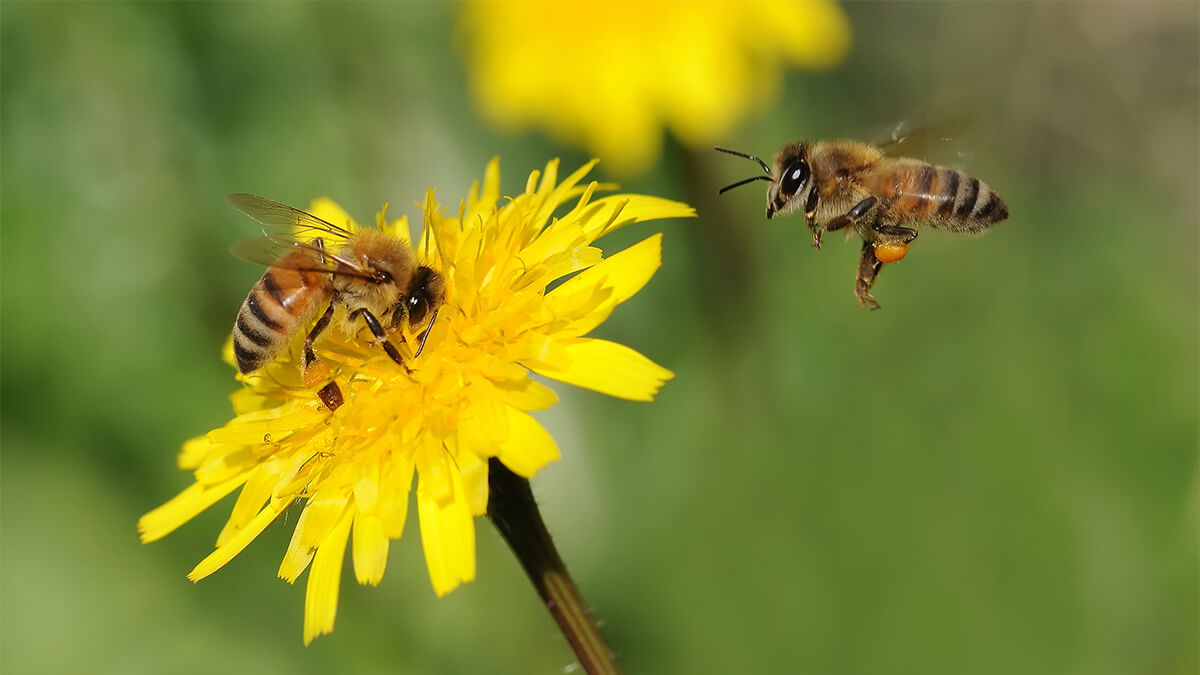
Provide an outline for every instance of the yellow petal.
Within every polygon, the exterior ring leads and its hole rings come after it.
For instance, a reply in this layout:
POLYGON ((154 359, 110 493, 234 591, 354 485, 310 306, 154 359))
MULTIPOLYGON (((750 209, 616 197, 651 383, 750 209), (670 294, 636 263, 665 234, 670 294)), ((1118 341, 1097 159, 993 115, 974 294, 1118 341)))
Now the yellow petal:
POLYGON ((508 381, 496 383, 496 387, 502 401, 511 406, 528 411, 533 411, 545 409, 557 402, 559 396, 552 390, 526 376, 515 382, 508 381))
POLYGON ((306 588, 304 630, 304 645, 310 644, 315 637, 332 632, 336 615, 340 584, 340 580, 347 540, 353 518, 353 509, 348 505, 343 514, 325 539, 321 541, 313 561, 306 588))
POLYGON ((547 165, 542 185, 543 190, 550 188, 548 193, 538 212, 532 217, 532 222, 539 225, 549 219, 552 212, 567 199, 581 179, 599 162, 593 159, 566 177, 561 183, 554 185, 557 176, 558 160, 553 161, 547 165))
POLYGON ((388 538, 384 536, 382 522, 377 513, 366 513, 359 511, 354 518, 353 535, 353 561, 356 578, 360 584, 376 585, 381 581, 386 566, 389 544, 388 538))
POLYGON ((137 523, 143 544, 154 541, 168 534, 230 493, 247 480, 249 474, 242 474, 217 484, 209 485, 195 483, 167 502, 142 516, 137 523))
POLYGON ((611 222, 598 218, 591 223, 589 229, 594 239, 631 224, 644 221, 674 218, 687 218, 696 217, 695 209, 685 203, 646 195, 628 194, 603 197, 592 204, 607 209, 600 213, 607 219, 615 215, 611 222), (614 214, 613 209, 621 209, 619 214, 614 214))
POLYGON ((567 323, 554 326, 556 335, 579 336, 587 333, 606 319, 615 306, 628 299, 641 290, 661 265, 662 235, 656 234, 606 259, 563 283, 545 297, 546 305, 554 315, 569 319, 567 323), (597 298, 600 290, 609 290, 605 297, 597 298), (587 311, 586 315, 578 315, 580 310, 587 311), (580 300, 587 304, 579 305, 580 300))
POLYGON ((210 450, 211 443, 206 437, 203 436, 190 439, 183 444, 181 451, 177 458, 177 464, 180 469, 193 469, 199 466, 204 460, 210 450))
POLYGON ((316 548, 302 543, 303 536, 308 514, 307 508, 301 512, 283 560, 277 573, 278 577, 290 584, 294 583, 297 578, 307 567, 315 554, 316 548))
POLYGON ((526 367, 536 371, 540 368, 557 368, 564 369, 570 365, 570 358, 560 342, 540 333, 528 332, 509 346, 512 357, 526 367))
POLYGON ((651 401, 665 382, 675 377, 672 372, 656 364, 633 349, 617 343, 598 339, 580 338, 563 347, 571 360, 569 367, 561 369, 531 367, 535 372, 560 381, 591 389, 615 397, 638 401, 651 401))
POLYGON ((525 478, 530 478, 542 467, 548 463, 557 460, 560 456, 555 442, 548 432, 531 416, 514 408, 508 408, 509 438, 501 444, 500 461, 513 472, 525 478))
POLYGON ((240 415, 221 428, 212 431, 207 434, 208 439, 215 444, 240 445, 261 445, 268 442, 279 442, 294 430, 309 427, 323 422, 325 416, 307 401, 296 400, 280 406, 240 415))
POLYGON ((442 597, 463 583, 473 580, 475 573, 475 546, 473 520, 465 494, 462 479, 457 470, 449 469, 443 476, 451 482, 449 486, 429 485, 425 470, 420 472, 417 497, 420 526, 424 551, 432 585, 436 594, 442 597), (453 498, 440 500, 436 496, 450 493, 453 498))
POLYGON ((464 490, 469 507, 469 511, 472 516, 485 515, 488 501, 488 461, 473 452, 461 451, 456 455, 456 462, 463 479, 464 490))
POLYGON ((323 484, 304 508, 305 526, 301 532, 300 544, 304 546, 315 547, 328 536, 329 532, 339 521, 351 496, 347 487, 334 484, 323 484))
POLYGON ((242 489, 226 524, 217 538, 217 547, 225 543, 238 531, 252 521, 272 495, 273 488, 278 477, 278 467, 271 462, 254 468, 242 489))
POLYGON ((381 480, 379 507, 382 529, 387 538, 401 538, 406 520, 413 472, 413 462, 408 457, 393 457, 389 465, 385 467, 381 480))
POLYGON ((216 550, 199 563, 188 575, 189 580, 197 582, 221 568, 239 553, 290 505, 290 500, 273 500, 269 505, 256 515, 254 519, 216 550))

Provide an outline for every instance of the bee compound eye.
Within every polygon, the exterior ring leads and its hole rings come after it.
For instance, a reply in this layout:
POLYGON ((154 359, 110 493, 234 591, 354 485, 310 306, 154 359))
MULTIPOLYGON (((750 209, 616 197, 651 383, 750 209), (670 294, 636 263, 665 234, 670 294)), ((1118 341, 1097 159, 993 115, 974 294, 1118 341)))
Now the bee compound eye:
POLYGON ((798 193, 806 184, 810 175, 810 170, 808 164, 803 158, 799 158, 788 165, 783 173, 781 181, 781 189, 785 194, 794 195, 798 193))
POLYGON ((428 303, 422 294, 416 293, 409 297, 407 303, 409 323, 413 325, 418 324, 423 320, 428 308, 428 303))

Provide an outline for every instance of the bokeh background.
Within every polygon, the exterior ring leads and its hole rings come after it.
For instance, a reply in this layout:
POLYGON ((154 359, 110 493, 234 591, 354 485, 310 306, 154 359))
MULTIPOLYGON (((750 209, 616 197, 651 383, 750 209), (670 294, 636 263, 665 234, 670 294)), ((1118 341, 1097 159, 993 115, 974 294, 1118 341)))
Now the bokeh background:
MULTIPOLYGON (((1013 217, 980 239, 924 233, 903 263, 886 269, 875 289, 882 311, 860 310, 851 293, 858 246, 833 236, 815 253, 800 219, 764 221, 762 183, 716 198, 717 187, 754 173, 754 166, 663 130, 644 169, 598 173, 627 189, 691 202, 701 217, 624 230, 601 244, 614 251, 659 229, 666 233, 664 268, 598 332, 636 348, 678 373, 654 404, 634 404, 559 385, 562 403, 541 416, 564 454, 533 481, 552 532, 629 673, 1195 673, 1199 668, 1197 449, 1200 402, 1200 197, 1200 9, 1192 2, 846 4, 851 43, 831 68, 788 67, 718 142, 765 156, 792 138, 871 135, 951 101, 972 101, 979 121, 957 141, 951 157, 1003 193, 1013 217)), ((227 246, 255 232, 220 196, 245 190, 299 205, 326 194, 368 221, 384 200, 411 218, 427 185, 453 204, 496 153, 510 194, 552 156, 574 168, 591 152, 539 127, 491 127, 473 91, 461 5, 446 3, 3 3, 0 7, 0 216, 3 251, 0 669, 5 673, 564 673, 574 658, 503 543, 485 520, 478 521, 478 579, 439 601, 430 589, 414 521, 393 552, 381 587, 358 587, 347 565, 335 634, 301 646, 302 590, 274 578, 292 527, 279 522, 219 573, 194 586, 183 575, 211 549, 232 497, 154 545, 139 544, 135 520, 191 483, 173 464, 180 442, 228 420, 232 373, 217 357, 242 298, 262 270, 229 257, 227 246)), ((713 46, 682 21, 669 39, 700 56, 713 46)))

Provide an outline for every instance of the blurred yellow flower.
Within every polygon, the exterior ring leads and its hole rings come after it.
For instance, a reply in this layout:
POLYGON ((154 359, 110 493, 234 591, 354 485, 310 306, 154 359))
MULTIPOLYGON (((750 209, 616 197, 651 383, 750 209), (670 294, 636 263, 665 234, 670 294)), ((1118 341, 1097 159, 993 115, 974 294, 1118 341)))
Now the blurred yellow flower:
MULTIPOLYGON (((231 395, 236 417, 224 426, 185 443, 177 463, 194 471, 196 483, 138 521, 143 542, 161 538, 241 486, 241 492, 213 552, 187 575, 196 582, 228 563, 297 499, 305 503, 278 574, 290 584, 310 565, 303 635, 305 643, 333 629, 344 553, 349 543, 358 582, 377 585, 384 573, 389 541, 403 534, 414 470, 418 476, 416 502, 426 561, 435 593, 442 596, 475 576, 474 517, 485 513, 488 499, 488 458, 495 457, 517 475, 528 477, 559 456, 554 440, 528 412, 551 406, 557 395, 531 377, 531 372, 622 398, 648 402, 673 374, 625 345, 583 337, 649 280, 661 262, 661 234, 606 258, 592 243, 603 234, 639 221, 695 216, 686 204, 643 195, 621 194, 592 200, 598 184, 578 185, 594 162, 557 182, 557 160, 531 175, 523 195, 501 202, 498 160, 493 160, 452 218, 445 215, 431 188, 424 199, 424 232, 416 247, 420 262, 442 272, 448 295, 419 357, 408 356, 410 375, 374 346, 327 330, 317 344, 320 358, 331 365, 346 402, 331 413, 303 383, 300 363, 304 332, 300 331, 285 354, 262 370, 239 378, 245 386, 231 395), (578 202, 559 218, 551 215, 570 199, 578 202), (547 292, 551 282, 578 273, 547 292)), ((359 227, 330 200, 317 200, 311 212, 329 222, 359 227)), ((381 228, 411 242, 405 218, 388 223, 381 212, 376 220, 381 228)), ((416 337, 405 327, 405 343, 412 345, 416 337)), ((232 364, 232 350, 227 343, 224 358, 232 364)))
POLYGON ((839 6, 830 0, 753 0, 724 2, 685 0, 516 0, 509 2, 478 0, 463 5, 459 37, 466 59, 470 88, 481 113, 493 124, 508 130, 532 126, 545 130, 561 142, 582 146, 618 172, 641 172, 659 156, 663 126, 670 129, 683 143, 693 146, 711 146, 748 114, 766 108, 776 99, 782 76, 782 64, 818 68, 836 65, 850 49, 850 24, 839 6))

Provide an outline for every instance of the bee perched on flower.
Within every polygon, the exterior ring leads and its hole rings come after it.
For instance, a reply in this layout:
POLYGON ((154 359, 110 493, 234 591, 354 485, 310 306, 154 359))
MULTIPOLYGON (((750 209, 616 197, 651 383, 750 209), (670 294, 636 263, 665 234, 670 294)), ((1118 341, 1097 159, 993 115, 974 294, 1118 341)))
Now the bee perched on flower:
POLYGON ((849 51, 850 29, 847 17, 833 0, 754 0, 745 2, 597 0, 520 0, 512 2, 471 1, 460 6, 459 31, 470 91, 483 117, 502 129, 541 128, 560 142, 580 146, 604 160, 605 167, 625 175, 643 172, 659 156, 664 128, 670 130, 685 146, 708 147, 725 137, 735 125, 752 114, 767 111, 778 96, 784 65, 823 69, 838 64, 849 51))
MULTIPOLYGON (((197 482, 138 521, 143 542, 161 538, 233 491, 242 490, 212 552, 188 576, 198 582, 230 561, 295 501, 305 503, 277 574, 290 583, 309 568, 303 636, 306 643, 333 629, 344 553, 350 545, 356 578, 363 584, 378 584, 384 573, 390 540, 402 536, 413 478, 417 474, 416 502, 426 561, 434 591, 441 596, 475 577, 474 519, 488 508, 489 460, 526 479, 560 455, 554 441, 530 413, 555 403, 555 392, 531 378, 531 372, 628 400, 649 401, 673 374, 632 349, 610 341, 583 337, 649 280, 661 263, 661 234, 605 258, 593 242, 613 230, 641 221, 695 216, 688 205, 651 196, 624 194, 595 198, 598 183, 580 184, 594 161, 559 181, 557 160, 531 174, 523 194, 501 201, 498 160, 493 160, 453 217, 446 215, 430 189, 425 196, 423 232, 413 251, 415 267, 439 278, 437 311, 421 312, 422 321, 388 321, 388 349, 375 331, 323 331, 310 341, 316 310, 261 367, 240 367, 242 387, 231 396, 236 416, 224 426, 184 443, 178 465, 193 471, 197 482), (315 358, 328 366, 327 381, 338 389, 337 406, 317 395, 311 373, 315 358)), ((354 235, 365 230, 329 200, 317 200, 309 209, 310 216, 354 235)), ((376 221, 380 232, 412 247, 406 219, 388 222, 381 212, 376 221)), ((320 260, 323 248, 304 248, 308 260, 320 260)), ((226 362, 235 364, 233 341, 225 349, 226 362)))

